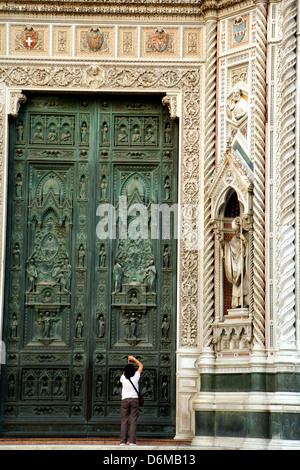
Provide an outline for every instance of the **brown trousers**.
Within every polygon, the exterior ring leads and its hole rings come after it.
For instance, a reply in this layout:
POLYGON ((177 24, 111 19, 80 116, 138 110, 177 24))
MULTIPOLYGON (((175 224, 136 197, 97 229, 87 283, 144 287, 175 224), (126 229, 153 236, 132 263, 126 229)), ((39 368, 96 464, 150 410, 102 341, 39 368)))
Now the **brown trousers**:
POLYGON ((136 443, 136 434, 137 422, 139 406, 139 398, 128 398, 122 400, 121 405, 121 426, 120 443, 127 443, 128 431, 128 422, 130 416, 130 443, 136 443))

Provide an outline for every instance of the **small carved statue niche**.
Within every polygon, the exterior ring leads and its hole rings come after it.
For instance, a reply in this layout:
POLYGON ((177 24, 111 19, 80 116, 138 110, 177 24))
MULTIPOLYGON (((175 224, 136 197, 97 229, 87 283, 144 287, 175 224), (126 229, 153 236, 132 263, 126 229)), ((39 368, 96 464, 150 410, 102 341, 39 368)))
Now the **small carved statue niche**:
POLYGON ((231 309, 248 309, 249 303, 249 250, 248 217, 244 214, 244 210, 242 204, 239 200, 235 191, 230 189, 225 204, 220 213, 220 217, 214 228, 215 234, 219 245, 221 261, 223 265, 223 270, 220 265, 220 285, 223 296, 223 315, 230 313, 231 309))
POLYGON ((252 218, 253 210, 253 178, 251 169, 240 160, 239 156, 235 154, 229 141, 223 158, 214 174, 208 193, 211 199, 212 224, 215 242, 215 277, 214 281, 215 289, 215 320, 213 324, 214 337, 213 342, 218 352, 229 351, 244 354, 249 350, 252 333, 252 312, 250 312, 251 286, 252 273, 250 269, 251 264, 250 260, 253 252, 252 218))

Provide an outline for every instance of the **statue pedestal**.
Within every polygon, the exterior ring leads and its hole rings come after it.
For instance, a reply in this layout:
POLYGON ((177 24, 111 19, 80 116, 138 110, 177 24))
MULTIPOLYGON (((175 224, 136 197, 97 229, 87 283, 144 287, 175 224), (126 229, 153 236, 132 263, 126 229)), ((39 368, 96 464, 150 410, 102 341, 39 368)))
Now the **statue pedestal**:
POLYGON ((235 357, 249 356, 250 352, 252 333, 252 320, 249 316, 249 308, 236 308, 227 310, 228 314, 224 316, 223 321, 215 321, 213 324, 214 339, 215 349, 218 354, 217 358, 232 356, 233 353, 235 357))
POLYGON ((112 293, 112 306, 120 306, 129 305, 132 307, 136 308, 136 305, 145 305, 151 307, 156 307, 156 293, 151 292, 147 292, 146 286, 140 283, 136 283, 132 282, 134 283, 122 284, 122 292, 112 293))
POLYGON ((238 307, 240 308, 235 308, 229 309, 227 310, 228 314, 224 316, 224 320, 231 319, 237 320, 238 319, 244 319, 248 318, 249 314, 249 308, 244 308, 238 307))

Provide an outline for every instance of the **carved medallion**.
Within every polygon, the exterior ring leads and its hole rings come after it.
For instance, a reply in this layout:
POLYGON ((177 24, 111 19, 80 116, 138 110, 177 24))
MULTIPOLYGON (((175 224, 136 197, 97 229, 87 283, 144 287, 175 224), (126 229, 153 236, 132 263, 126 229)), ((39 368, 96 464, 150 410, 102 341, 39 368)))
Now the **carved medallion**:
POLYGON ((162 52, 167 48, 169 40, 169 35, 162 29, 157 29, 152 35, 152 44, 156 51, 161 52, 162 52))
POLYGON ((22 40, 24 47, 26 47, 28 49, 32 49, 37 45, 38 39, 38 33, 34 29, 32 26, 26 26, 22 34, 22 40))
POLYGON ((103 42, 103 37, 104 39, 103 33, 98 29, 100 28, 91 28, 91 29, 87 34, 87 42, 90 49, 95 52, 99 50, 102 46, 103 42))

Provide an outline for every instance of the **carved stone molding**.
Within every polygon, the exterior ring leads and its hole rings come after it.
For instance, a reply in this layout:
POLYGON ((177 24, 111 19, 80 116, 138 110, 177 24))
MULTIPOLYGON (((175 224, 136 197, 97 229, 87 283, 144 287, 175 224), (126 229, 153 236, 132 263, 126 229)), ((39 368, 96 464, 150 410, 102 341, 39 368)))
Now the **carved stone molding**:
POLYGON ((163 105, 168 107, 171 119, 175 119, 180 117, 181 107, 181 96, 177 93, 178 94, 167 93, 165 97, 163 97, 162 102, 163 105))
MULTIPOLYGON (((39 63, 25 66, 22 62, 9 65, 2 61, 0 65, 0 78, 6 87, 14 91, 14 107, 10 106, 10 114, 16 115, 21 101, 24 99, 21 90, 25 93, 29 90, 66 92, 98 90, 104 92, 150 92, 167 93, 165 101, 170 107, 172 117, 181 116, 181 132, 184 137, 181 145, 180 190, 181 197, 180 204, 193 203, 196 207, 200 200, 200 172, 199 159, 201 140, 201 90, 200 85, 201 67, 195 68, 188 67, 144 66, 97 66, 88 64, 68 65, 64 66, 39 63), (182 94, 182 105, 179 98, 182 94)), ((199 289, 199 256, 197 250, 190 250, 183 239, 179 246, 180 257, 178 261, 179 267, 178 279, 180 288, 178 293, 180 310, 178 323, 179 331, 179 347, 198 347, 199 289)), ((0 118, 3 122, 7 122, 6 113, 3 107, 0 118)), ((1 209, 5 207, 5 195, 3 192, 0 203, 1 209)), ((8 157, 3 152, 1 160, 3 166, 8 157)))
POLYGON ((214 240, 211 223, 211 201, 207 194, 209 186, 215 167, 215 151, 216 137, 215 133, 216 123, 216 97, 217 51, 217 21, 209 21, 207 27, 207 58, 205 84, 206 84, 205 97, 206 106, 205 125, 205 149, 204 176, 205 183, 204 210, 204 273, 203 277, 204 287, 204 303, 203 326, 203 348, 212 353, 212 324, 214 317, 214 240))
POLYGON ((267 6, 266 2, 257 3, 256 14, 256 59, 255 63, 256 71, 256 80, 255 89, 256 93, 255 102, 255 119, 254 123, 255 129, 254 180, 253 210, 255 215, 253 223, 253 302, 250 306, 250 310, 253 314, 253 323, 254 349, 264 352, 265 346, 265 135, 266 105, 266 65, 267 43, 267 6))
POLYGON ((21 106, 21 104, 25 103, 27 99, 27 97, 18 90, 10 90, 9 93, 8 103, 9 102, 8 114, 13 117, 17 117, 21 106))
POLYGON ((283 0, 282 5, 282 27, 283 37, 281 45, 281 59, 280 63, 281 79, 281 106, 280 147, 281 151, 280 160, 280 226, 279 247, 280 251, 279 258, 280 280, 279 308, 278 317, 279 325, 277 339, 279 349, 296 349, 296 344, 295 279, 295 212, 296 208, 295 193, 295 155, 296 133, 296 53, 297 41, 296 37, 297 27, 297 0, 283 0))

